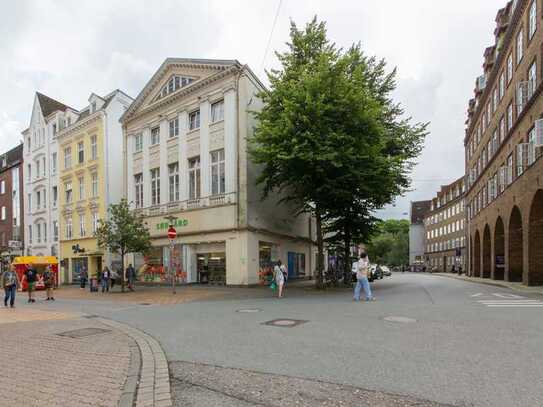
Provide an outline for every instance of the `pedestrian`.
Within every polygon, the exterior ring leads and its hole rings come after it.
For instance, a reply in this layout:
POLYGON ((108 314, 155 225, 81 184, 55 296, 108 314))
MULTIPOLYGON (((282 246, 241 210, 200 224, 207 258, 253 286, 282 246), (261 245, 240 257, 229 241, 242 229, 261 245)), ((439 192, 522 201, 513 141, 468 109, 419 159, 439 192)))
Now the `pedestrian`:
POLYGON ((88 273, 86 267, 87 266, 82 266, 82 268, 80 274, 80 289, 85 289, 87 280, 88 280, 88 273))
POLYGON ((281 260, 279 260, 274 268, 274 277, 278 290, 278 298, 282 298, 283 296, 283 288, 285 281, 284 266, 282 266, 282 264, 281 260))
POLYGON ((114 269, 112 269, 110 273, 110 287, 112 290, 115 284, 119 278, 119 276, 118 272, 114 269))
POLYGON ((101 281, 102 293, 107 292, 105 291, 109 292, 109 282, 111 274, 109 268, 106 266, 105 266, 101 274, 101 281))
POLYGON ((366 301, 371 301, 376 299, 372 295, 372 294, 368 279, 369 259, 366 253, 361 253, 357 265, 357 272, 356 276, 357 278, 357 282, 354 291, 354 301, 360 301, 361 288, 363 288, 365 295, 366 301))
POLYGON ((33 293, 35 288, 35 284, 38 276, 37 275, 37 271, 30 265, 28 265, 24 273, 24 278, 26 281, 27 285, 28 299, 28 303, 35 303, 34 295, 33 293))
POLYGON ((5 291, 4 304, 6 308, 8 305, 8 300, 9 300, 11 308, 14 308, 14 304, 17 287, 20 285, 18 277, 15 270, 15 266, 10 265, 9 269, 3 273, 1 281, 5 291))
POLYGON ((55 276, 51 269, 49 265, 48 266, 47 265, 43 274, 43 279, 47 297, 46 300, 49 300, 53 301, 55 300, 53 296, 53 289, 55 281, 55 276))
POLYGON ((131 263, 129 265, 126 270, 126 277, 128 281, 128 287, 130 291, 134 291, 135 278, 136 276, 135 270, 131 263))

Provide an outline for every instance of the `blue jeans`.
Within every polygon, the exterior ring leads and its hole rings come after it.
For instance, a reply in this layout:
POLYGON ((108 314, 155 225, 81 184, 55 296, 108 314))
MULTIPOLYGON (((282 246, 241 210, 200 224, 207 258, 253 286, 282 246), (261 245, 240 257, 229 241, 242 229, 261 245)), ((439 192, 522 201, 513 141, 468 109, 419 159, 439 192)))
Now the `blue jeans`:
POLYGON ((354 290, 354 299, 357 301, 361 300, 360 299, 361 289, 363 288, 365 295, 366 300, 371 300, 372 296, 372 294, 369 282, 367 278, 368 277, 357 278, 357 283, 354 290))
POLYGON ((10 306, 13 306, 14 304, 16 292, 16 286, 15 284, 7 287, 4 287, 5 291, 4 305, 7 306, 8 300, 10 301, 10 306))
POLYGON ((102 288, 102 292, 109 291, 109 279, 102 278, 101 283, 102 288))

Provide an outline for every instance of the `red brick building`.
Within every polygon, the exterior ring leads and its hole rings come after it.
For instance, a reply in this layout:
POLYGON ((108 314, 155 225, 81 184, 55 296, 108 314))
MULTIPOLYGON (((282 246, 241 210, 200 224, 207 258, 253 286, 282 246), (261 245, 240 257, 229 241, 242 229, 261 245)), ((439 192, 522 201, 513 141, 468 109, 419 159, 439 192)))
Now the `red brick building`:
POLYGON ((22 254, 24 250, 22 246, 24 241, 23 207, 23 146, 22 144, 0 155, 0 255, 3 259, 22 254))

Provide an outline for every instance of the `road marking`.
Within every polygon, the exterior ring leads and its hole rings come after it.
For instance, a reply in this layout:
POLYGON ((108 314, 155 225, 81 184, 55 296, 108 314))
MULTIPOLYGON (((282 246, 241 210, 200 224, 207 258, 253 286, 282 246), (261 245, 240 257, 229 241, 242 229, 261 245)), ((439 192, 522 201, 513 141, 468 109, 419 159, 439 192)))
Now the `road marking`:
POLYGON ((483 293, 477 293, 470 296, 473 297, 479 297, 485 294, 483 293))
POLYGON ((525 297, 513 294, 505 293, 493 293, 494 296, 501 298, 511 299, 522 298, 527 298, 525 297))
POLYGON ((518 308, 523 307, 527 308, 532 307, 543 307, 543 302, 539 300, 519 299, 512 298, 507 300, 478 300, 477 302, 482 305, 489 307, 514 307, 518 308))

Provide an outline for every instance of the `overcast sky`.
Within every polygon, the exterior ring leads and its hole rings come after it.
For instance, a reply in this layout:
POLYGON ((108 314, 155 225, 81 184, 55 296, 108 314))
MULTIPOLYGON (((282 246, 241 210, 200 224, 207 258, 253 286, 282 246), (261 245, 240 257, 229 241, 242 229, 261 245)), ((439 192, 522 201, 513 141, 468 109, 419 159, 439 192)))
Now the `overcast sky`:
POLYGON ((134 98, 166 57, 180 57, 236 59, 247 64, 265 81, 264 69, 278 66, 273 50, 282 50, 288 38, 290 18, 301 27, 315 15, 326 21, 330 39, 343 48, 360 41, 366 53, 385 58, 391 67, 398 67, 398 85, 396 97, 415 121, 431 122, 429 135, 419 163, 413 174, 413 191, 382 212, 383 217, 405 217, 410 201, 432 198, 441 184, 450 183, 463 174, 463 141, 467 103, 473 92, 475 77, 481 74, 484 48, 493 43, 494 20, 497 10, 505 5, 506 0, 458 0, 452 1, 418 0, 356 0, 348 1, 282 0, 269 52, 264 55, 280 0, 242 1, 231 0, 203 1, 168 0, 152 1, 105 1, 0 0, 0 154, 21 141, 20 132, 28 126, 35 91, 39 91, 75 108, 84 107, 91 92, 105 94, 119 87, 134 98))

